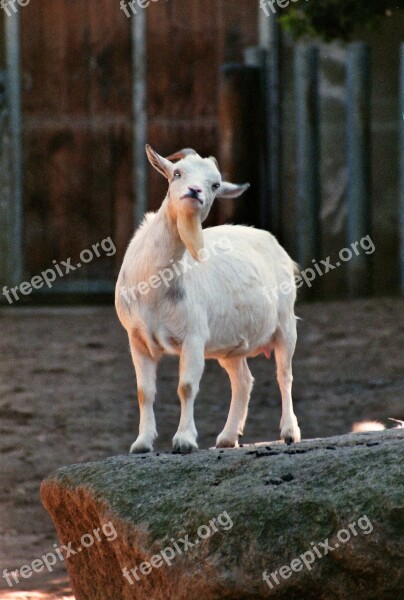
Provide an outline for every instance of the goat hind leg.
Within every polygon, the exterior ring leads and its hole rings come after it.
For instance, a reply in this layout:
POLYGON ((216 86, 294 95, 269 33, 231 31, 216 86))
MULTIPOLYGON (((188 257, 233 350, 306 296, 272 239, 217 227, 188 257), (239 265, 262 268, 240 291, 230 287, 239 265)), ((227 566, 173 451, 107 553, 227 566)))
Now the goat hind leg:
POLYGON ((282 414, 280 426, 281 430, 281 438, 288 444, 300 441, 301 437, 299 426, 293 409, 292 394, 292 384, 293 380, 292 371, 292 360, 296 343, 296 326, 294 320, 287 332, 283 331, 278 334, 275 345, 275 354, 277 366, 277 377, 282 399, 282 414))

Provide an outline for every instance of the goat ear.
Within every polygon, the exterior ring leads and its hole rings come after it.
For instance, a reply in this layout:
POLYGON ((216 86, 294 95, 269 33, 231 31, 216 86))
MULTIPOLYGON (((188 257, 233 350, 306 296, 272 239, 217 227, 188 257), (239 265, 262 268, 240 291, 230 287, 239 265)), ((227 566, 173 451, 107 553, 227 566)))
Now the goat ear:
POLYGON ((222 198, 237 198, 248 189, 249 189, 250 185, 249 183, 243 184, 234 184, 227 182, 222 182, 220 187, 217 193, 217 197, 222 198))
POLYGON ((170 179, 172 175, 173 169, 173 164, 168 160, 161 156, 153 150, 151 146, 147 144, 145 148, 146 148, 146 153, 150 163, 155 169, 168 179, 170 179))
POLYGON ((215 165, 220 172, 220 169, 218 161, 214 156, 209 156, 209 158, 215 165))

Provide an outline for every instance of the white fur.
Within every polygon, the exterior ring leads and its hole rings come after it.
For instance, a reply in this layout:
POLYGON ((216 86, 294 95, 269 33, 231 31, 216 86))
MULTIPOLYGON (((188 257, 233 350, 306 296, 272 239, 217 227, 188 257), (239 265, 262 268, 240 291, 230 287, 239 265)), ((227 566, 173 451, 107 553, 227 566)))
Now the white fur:
POLYGON ((300 440, 300 431, 293 410, 291 393, 292 379, 291 363, 296 341, 294 263, 272 235, 265 231, 242 226, 224 225, 203 230, 203 244, 210 257, 199 262, 191 257, 178 233, 172 215, 184 210, 195 211, 196 219, 205 220, 216 195, 233 197, 243 192, 246 186, 236 186, 222 182, 220 174, 212 160, 189 155, 174 164, 153 153, 151 163, 170 180, 169 192, 158 212, 147 216, 128 247, 119 276, 116 289, 116 307, 118 315, 129 336, 131 351, 136 372, 140 409, 139 435, 131 450, 137 453, 152 450, 156 432, 153 406, 156 390, 156 366, 162 354, 175 354, 180 356, 179 394, 181 402, 181 417, 179 427, 173 441, 174 449, 185 452, 197 447, 197 435, 193 415, 193 406, 206 358, 216 358, 228 373, 232 387, 232 398, 227 423, 217 439, 217 447, 235 447, 243 431, 253 382, 246 359, 264 352, 268 357, 273 349, 276 355, 278 379, 282 397, 281 437, 289 442, 300 440), (173 271, 176 264, 182 273, 175 274, 168 287, 162 283, 158 286, 159 273, 173 271), (200 188, 201 203, 182 197, 189 186, 200 188), (148 292, 131 294, 144 281, 148 292), (179 181, 172 178, 177 168, 182 172, 179 181), (220 189, 212 192, 212 182, 220 182, 220 189))

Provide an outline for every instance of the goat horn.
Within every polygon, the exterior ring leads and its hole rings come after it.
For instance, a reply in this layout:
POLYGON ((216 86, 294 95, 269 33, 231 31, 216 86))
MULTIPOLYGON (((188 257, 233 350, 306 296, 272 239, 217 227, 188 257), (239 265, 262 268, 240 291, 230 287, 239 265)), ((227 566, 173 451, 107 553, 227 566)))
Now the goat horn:
POLYGON ((185 148, 165 158, 168 160, 171 160, 182 159, 190 155, 198 155, 198 153, 194 150, 190 148, 185 148))

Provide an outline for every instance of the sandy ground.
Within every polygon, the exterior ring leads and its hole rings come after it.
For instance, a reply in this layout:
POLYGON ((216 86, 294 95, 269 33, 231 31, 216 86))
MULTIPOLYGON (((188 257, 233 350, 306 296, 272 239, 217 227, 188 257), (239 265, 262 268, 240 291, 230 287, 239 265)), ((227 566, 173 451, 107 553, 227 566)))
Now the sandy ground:
MULTIPOLYGON (((55 468, 71 463, 98 460, 113 455, 126 453, 135 436, 138 420, 133 373, 126 336, 111 307, 80 308, 0 309, 0 429, 1 480, 0 497, 0 571, 16 569, 53 550, 58 541, 52 524, 40 502, 39 487, 42 479, 55 468)), ((299 338, 294 364, 294 402, 303 437, 321 437, 349 432, 354 421, 372 418, 387 422, 388 417, 404 418, 404 300, 399 298, 299 305, 296 313, 304 319, 298 324, 299 338)), ((250 361, 255 383, 244 441, 249 442, 277 439, 279 434, 280 400, 276 383, 273 359, 258 358, 250 361)), ((196 407, 196 417, 200 447, 210 447, 225 422, 231 390, 226 375, 214 361, 208 361, 196 407)), ((59 563, 50 574, 35 574, 10 588, 0 577, 0 600, 48 600, 73 598, 63 563, 59 563)), ((167 358, 160 365, 156 412, 159 432, 157 449, 168 449, 178 422, 179 404, 176 394, 177 382, 177 359, 167 358)))

